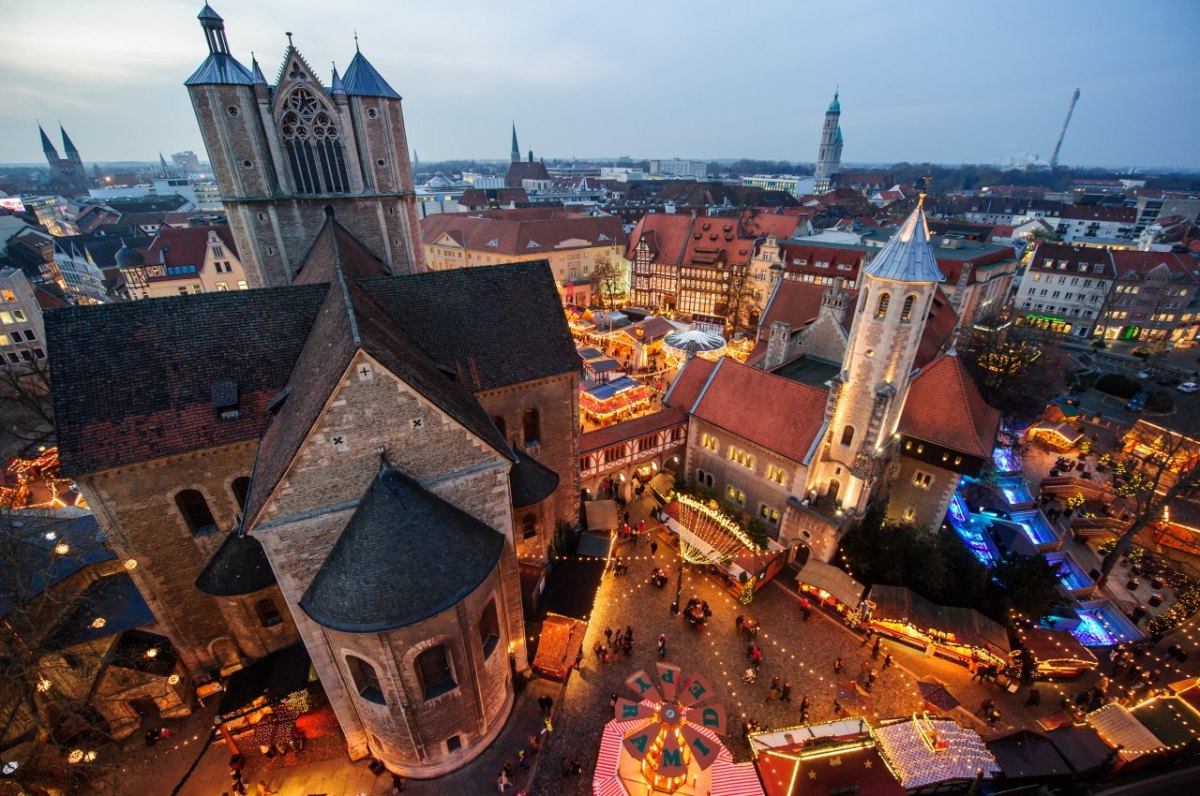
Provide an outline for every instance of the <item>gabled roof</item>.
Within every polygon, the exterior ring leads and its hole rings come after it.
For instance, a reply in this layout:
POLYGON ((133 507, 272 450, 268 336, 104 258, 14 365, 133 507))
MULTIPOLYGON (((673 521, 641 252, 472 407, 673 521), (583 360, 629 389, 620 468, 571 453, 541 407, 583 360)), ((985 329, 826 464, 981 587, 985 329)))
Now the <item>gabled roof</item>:
POLYGON ((635 439, 686 422, 687 414, 683 407, 673 406, 657 412, 639 416, 633 419, 581 434, 579 442, 579 454, 583 455, 601 450, 626 440, 635 439))
POLYGON ((764 308, 759 325, 768 329, 772 324, 779 321, 789 324, 793 333, 818 318, 822 299, 826 286, 792 279, 781 279, 776 284, 764 308))
POLYGON ((238 256, 236 245, 230 229, 227 225, 196 227, 172 227, 164 225, 158 229, 154 238, 143 254, 146 263, 162 263, 168 265, 191 265, 199 268, 205 263, 210 232, 215 232, 222 242, 232 253, 234 257, 238 256))
POLYGON ((729 358, 722 358, 689 411, 692 416, 708 422, 795 462, 804 462, 823 424, 828 391, 796 382, 740 363, 729 358))
POLYGON ((701 357, 693 357, 685 362, 683 367, 679 371, 663 399, 664 406, 681 408, 689 412, 717 364, 701 357))
POLYGON ((330 217, 326 221, 306 256, 293 281, 297 284, 329 284, 336 278, 335 269, 340 269, 347 279, 354 281, 390 275, 384 263, 364 246, 334 218, 330 217))
POLYGON ((782 239, 793 235, 802 219, 796 216, 765 213, 743 213, 740 218, 654 213, 643 216, 630 236, 626 257, 632 261, 636 247, 643 238, 650 247, 656 262, 676 264, 711 264, 722 258, 726 264, 746 265, 753 254, 756 238, 770 234, 782 239))
POLYGON ((1047 736, 1027 729, 1021 729, 986 742, 986 746, 996 760, 1003 774, 1010 779, 1021 779, 1059 777, 1069 776, 1074 772, 1047 736))
POLYGON ((432 214, 421 220, 421 234, 424 241, 434 243, 443 235, 449 235, 465 249, 498 255, 519 256, 560 251, 569 248, 625 246, 626 238, 619 218, 608 216, 597 217, 548 208, 491 209, 477 213, 446 213, 432 214))
POLYGON ((367 96, 380 97, 400 100, 401 96, 395 91, 360 52, 356 51, 341 81, 346 94, 352 96, 367 96))
POLYGON ((505 186, 511 188, 522 188, 524 180, 549 181, 551 178, 544 164, 540 161, 515 161, 510 164, 505 176, 505 186))
POLYGON ((927 441, 949 449, 986 459, 990 458, 999 422, 999 412, 987 405, 959 358, 952 353, 938 358, 924 368, 911 382, 898 428, 899 433, 927 441))
POLYGON ((345 632, 382 632, 414 624, 448 610, 476 589, 495 569, 505 542, 502 534, 420 486, 417 482, 386 465, 368 488, 347 525, 301 599, 300 606, 308 616, 324 627, 345 632))
POLYGON ((934 253, 929 241, 929 234, 922 201, 917 207, 882 249, 865 268, 866 273, 879 278, 907 282, 940 282, 942 278, 934 253))

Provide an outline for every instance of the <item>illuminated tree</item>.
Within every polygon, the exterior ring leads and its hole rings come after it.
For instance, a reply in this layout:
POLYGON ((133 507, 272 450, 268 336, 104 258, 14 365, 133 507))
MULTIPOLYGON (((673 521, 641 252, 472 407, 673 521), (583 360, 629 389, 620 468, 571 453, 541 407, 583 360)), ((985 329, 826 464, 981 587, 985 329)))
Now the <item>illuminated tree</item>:
POLYGON ((0 438, 6 447, 15 440, 22 448, 46 441, 53 435, 54 419, 47 360, 40 359, 18 365, 7 364, 0 367, 0 403, 8 404, 9 408, 0 420, 0 438))
POLYGON ((994 315, 980 320, 964 330, 957 347, 963 361, 987 403, 1005 413, 1030 420, 1040 415, 1049 396, 1058 389, 1063 368, 1058 354, 1043 341, 1035 328, 1012 326, 1005 318, 994 315))

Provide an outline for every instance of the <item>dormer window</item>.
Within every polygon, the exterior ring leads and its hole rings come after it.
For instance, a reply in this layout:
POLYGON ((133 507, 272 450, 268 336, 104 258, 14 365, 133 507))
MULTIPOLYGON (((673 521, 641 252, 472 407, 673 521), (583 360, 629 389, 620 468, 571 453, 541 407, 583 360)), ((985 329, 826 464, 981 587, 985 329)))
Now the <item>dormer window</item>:
POLYGON ((498 239, 490 239, 486 245, 489 247, 498 247, 499 243, 498 239))
POLYGON ((530 249, 537 248, 541 245, 536 242, 536 241, 530 240, 525 247, 530 249))
POLYGON ((230 380, 220 380, 212 383, 211 390, 213 406, 222 420, 235 420, 240 416, 238 388, 236 381, 230 380))

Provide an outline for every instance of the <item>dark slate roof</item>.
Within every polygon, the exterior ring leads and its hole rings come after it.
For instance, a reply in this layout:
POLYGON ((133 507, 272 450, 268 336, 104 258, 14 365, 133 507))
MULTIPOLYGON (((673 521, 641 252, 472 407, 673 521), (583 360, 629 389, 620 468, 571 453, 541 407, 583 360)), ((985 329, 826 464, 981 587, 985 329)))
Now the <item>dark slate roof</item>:
POLYGON ((266 588, 276 582, 273 571, 260 542, 251 535, 235 531, 230 533, 196 580, 196 586, 205 593, 214 596, 240 596, 266 588))
POLYGON ((342 78, 342 87, 347 95, 369 96, 390 98, 400 100, 401 96, 395 91, 360 52, 356 52, 342 78))
POLYGON ((119 634, 125 631, 153 622, 155 618, 130 576, 125 571, 96 580, 85 589, 61 618, 46 640, 44 647, 47 651, 60 650, 82 643, 119 634), (103 627, 93 627, 96 618, 104 619, 103 627))
POLYGON ((382 260, 373 254, 336 220, 329 216, 306 255, 293 281, 297 284, 329 284, 335 279, 335 266, 340 269, 347 279, 354 281, 376 277, 387 277, 389 273, 382 260))
POLYGON ((581 367, 550 268, 545 261, 532 261, 480 268, 444 270, 417 275, 363 281, 362 288, 382 305, 394 321, 406 330, 436 362, 456 372, 458 380, 477 392, 566 373, 579 372, 581 367))
POLYGON ((328 286, 313 285, 211 293, 93 306, 66 307, 46 314, 45 320, 62 472, 77 475, 260 436, 266 419, 265 406, 287 382, 328 286), (240 417, 222 420, 212 405, 211 383, 222 380, 236 380, 241 401, 240 417))
POLYGON ((992 753, 1004 774, 1010 779, 1032 779, 1043 780, 1047 778, 1071 776, 1072 769, 1049 738, 1037 732, 1022 729, 988 741, 985 746, 992 753))
POLYGON ((183 84, 188 86, 195 85, 230 84, 237 85, 254 85, 254 75, 231 55, 227 53, 211 52, 202 64, 183 84))
POLYGON ((558 474, 541 463, 521 449, 515 449, 516 461, 510 472, 510 485, 512 507, 519 509, 534 505, 550 496, 558 486, 560 480, 558 474))
POLYGON ((222 698, 217 709, 218 715, 229 716, 248 706, 260 697, 279 698, 305 687, 310 680, 311 659, 303 643, 298 643, 272 653, 233 674, 226 683, 222 698))
POLYGON ((5 517, 6 530, 0 537, 0 555, 6 564, 0 568, 0 617, 6 616, 17 606, 36 599, 49 589, 90 565, 114 559, 115 555, 106 545, 104 535, 92 514, 70 518, 36 516, 13 512, 5 517), (60 542, 69 545, 68 554, 60 555, 54 551, 60 542), (47 533, 53 533, 53 539, 46 539, 47 533))
POLYGON ((475 590, 495 569, 505 542, 502 534, 423 488, 415 481, 386 465, 366 492, 341 535, 302 598, 299 605, 313 620, 327 628, 347 632, 382 632, 414 624, 449 609, 475 590))

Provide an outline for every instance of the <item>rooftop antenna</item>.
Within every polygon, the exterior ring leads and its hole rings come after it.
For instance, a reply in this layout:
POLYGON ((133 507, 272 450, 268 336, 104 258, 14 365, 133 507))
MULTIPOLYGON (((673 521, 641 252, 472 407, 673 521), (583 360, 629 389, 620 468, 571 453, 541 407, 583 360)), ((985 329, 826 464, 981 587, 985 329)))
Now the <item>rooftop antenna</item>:
POLYGON ((1064 122, 1057 140, 1050 162, 1050 167, 1053 171, 1057 166, 1060 152, 1064 138, 1077 102, 1080 96, 1080 89, 1076 88, 1072 95, 1064 122))

